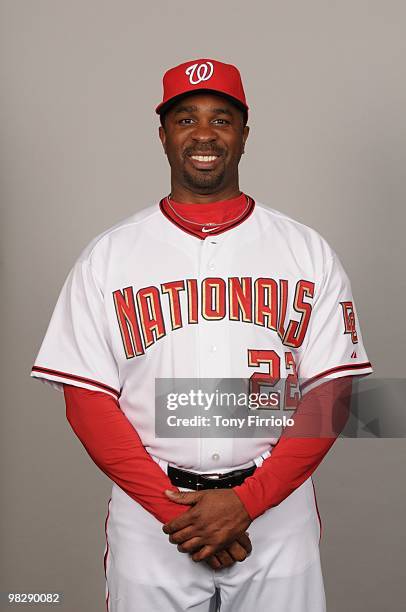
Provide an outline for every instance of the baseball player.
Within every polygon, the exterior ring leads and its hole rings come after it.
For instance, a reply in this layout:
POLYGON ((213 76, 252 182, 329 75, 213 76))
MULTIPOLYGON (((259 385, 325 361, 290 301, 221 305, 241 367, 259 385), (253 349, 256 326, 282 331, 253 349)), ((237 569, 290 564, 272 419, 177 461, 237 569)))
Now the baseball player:
MULTIPOLYGON (((30 375, 64 392, 67 418, 93 460, 113 482, 106 521, 105 575, 107 609, 111 612, 153 611, 292 612, 322 612, 326 609, 319 551, 321 528, 311 475, 339 434, 347 418, 352 377, 373 372, 364 347, 350 283, 335 252, 316 231, 259 202, 239 189, 238 167, 248 136, 248 107, 239 71, 234 66, 211 59, 196 59, 170 69, 163 76, 163 99, 156 109, 160 117, 159 137, 171 168, 171 193, 95 237, 79 256, 64 284, 30 375), (263 436, 160 437, 155 434, 155 384, 157 379, 247 379, 250 389, 282 389, 285 405, 293 407, 296 420, 294 435, 263 430, 263 436), (318 426, 308 435, 315 414, 318 426), (334 428, 319 425, 335 421, 334 428)), ((276 412, 266 405, 259 413, 276 412)))

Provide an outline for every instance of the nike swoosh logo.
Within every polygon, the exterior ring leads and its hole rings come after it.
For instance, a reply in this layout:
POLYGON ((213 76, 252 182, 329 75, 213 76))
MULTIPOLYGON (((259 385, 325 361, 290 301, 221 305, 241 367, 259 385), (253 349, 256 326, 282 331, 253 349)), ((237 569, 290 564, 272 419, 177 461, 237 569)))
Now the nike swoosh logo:
POLYGON ((202 227, 201 231, 205 233, 213 231, 217 229, 218 229, 218 227, 208 228, 202 227))

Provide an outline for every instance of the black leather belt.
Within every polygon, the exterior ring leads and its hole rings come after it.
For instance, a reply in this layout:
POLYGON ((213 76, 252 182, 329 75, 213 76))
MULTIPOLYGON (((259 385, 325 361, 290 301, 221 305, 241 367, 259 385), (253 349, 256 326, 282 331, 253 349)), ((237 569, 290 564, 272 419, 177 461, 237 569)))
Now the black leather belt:
POLYGON ((200 474, 178 468, 168 465, 168 475, 173 485, 183 488, 187 488, 195 490, 213 489, 233 487, 242 484, 247 477, 252 475, 256 469, 256 465, 245 469, 231 471, 222 474, 218 473, 212 473, 200 474))

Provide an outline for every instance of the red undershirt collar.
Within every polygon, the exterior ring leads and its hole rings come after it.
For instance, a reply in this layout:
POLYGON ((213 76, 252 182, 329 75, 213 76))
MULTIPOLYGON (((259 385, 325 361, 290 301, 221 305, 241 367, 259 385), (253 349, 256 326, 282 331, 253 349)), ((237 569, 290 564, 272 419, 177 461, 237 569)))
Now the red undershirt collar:
POLYGON ((173 223, 188 233, 193 235, 201 239, 205 239, 209 235, 217 235, 237 226, 250 216, 256 204, 252 198, 242 193, 238 196, 230 199, 207 203, 191 203, 177 202, 171 199, 169 204, 167 197, 163 198, 160 202, 160 208, 163 214, 173 223), (217 227, 208 224, 218 223, 222 224, 217 227))

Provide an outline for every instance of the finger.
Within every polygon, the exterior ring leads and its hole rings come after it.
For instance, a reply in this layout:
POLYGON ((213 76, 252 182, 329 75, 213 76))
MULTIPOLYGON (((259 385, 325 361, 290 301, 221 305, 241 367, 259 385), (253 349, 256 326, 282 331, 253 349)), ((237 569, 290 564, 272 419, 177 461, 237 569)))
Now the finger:
POLYGON ((201 492, 185 492, 169 490, 165 490, 165 494, 173 501, 177 503, 183 504, 192 505, 196 504, 199 500, 201 496, 201 492))
POLYGON ((202 548, 203 542, 201 538, 196 537, 188 540, 182 544, 177 544, 177 548, 179 552, 188 553, 192 553, 196 552, 202 548))
POLYGON ((245 548, 239 544, 240 543, 236 541, 226 548, 227 551, 234 561, 240 562, 244 561, 247 557, 247 552, 245 548))
POLYGON ((173 533, 182 529, 192 524, 193 524, 193 515, 191 514, 192 510, 190 509, 168 523, 163 525, 162 530, 167 534, 173 533))
POLYGON ((252 551, 252 544, 247 533, 244 533, 235 538, 237 539, 236 540, 246 551, 249 555, 252 551))
POLYGON ((216 553, 216 557, 220 560, 223 567, 229 567, 235 563, 235 561, 226 549, 219 551, 216 553))
POLYGON ((192 559, 197 562, 202 561, 208 558, 213 555, 216 551, 214 547, 209 545, 205 545, 197 552, 192 555, 192 559))
POLYGON ((210 557, 204 561, 212 568, 212 569, 217 570, 223 567, 216 555, 212 555, 214 556, 210 557))
POLYGON ((174 544, 181 544, 191 539, 196 537, 200 537, 200 535, 197 531, 193 526, 189 526, 176 532, 169 535, 169 541, 174 544))

